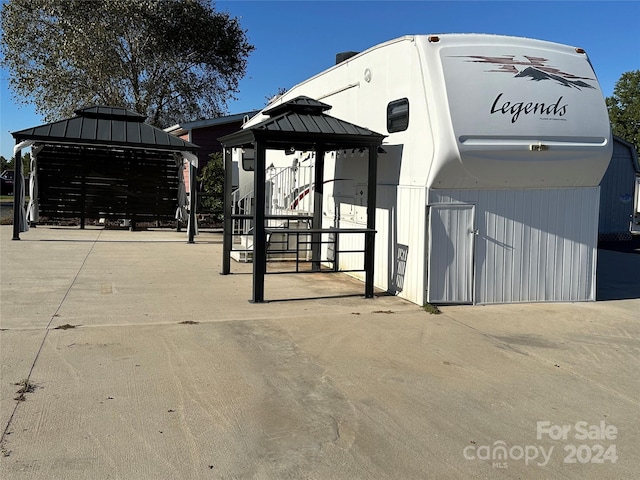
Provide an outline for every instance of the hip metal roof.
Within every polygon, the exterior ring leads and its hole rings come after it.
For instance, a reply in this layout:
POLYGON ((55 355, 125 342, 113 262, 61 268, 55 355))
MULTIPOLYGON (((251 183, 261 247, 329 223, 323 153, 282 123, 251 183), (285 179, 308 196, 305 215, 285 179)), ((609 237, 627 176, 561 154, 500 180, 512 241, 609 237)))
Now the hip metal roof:
POLYGON ((75 111, 76 116, 71 118, 18 131, 12 132, 12 136, 18 141, 30 140, 47 143, 78 145, 86 145, 178 151, 196 151, 201 147, 181 139, 153 126, 144 123, 145 116, 124 108, 104 106, 95 106, 75 111))

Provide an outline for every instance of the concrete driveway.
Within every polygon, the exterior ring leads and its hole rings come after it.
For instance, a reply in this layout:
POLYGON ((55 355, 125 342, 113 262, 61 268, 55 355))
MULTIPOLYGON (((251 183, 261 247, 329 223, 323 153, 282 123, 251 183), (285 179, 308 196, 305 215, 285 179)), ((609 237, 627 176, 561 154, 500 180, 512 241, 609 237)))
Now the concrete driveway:
POLYGON ((395 297, 362 298, 363 284, 342 275, 275 275, 266 277, 266 304, 251 304, 251 265, 232 264, 233 275, 221 276, 221 234, 203 231, 193 246, 186 243, 186 234, 167 231, 138 232, 37 227, 12 243, 10 225, 0 227, 1 292, 1 478, 8 479, 452 479, 465 478, 631 479, 640 478, 640 255, 634 252, 600 251, 598 296, 619 299, 589 303, 443 307, 437 316, 395 297), (20 397, 18 391, 25 379, 31 388, 20 397))

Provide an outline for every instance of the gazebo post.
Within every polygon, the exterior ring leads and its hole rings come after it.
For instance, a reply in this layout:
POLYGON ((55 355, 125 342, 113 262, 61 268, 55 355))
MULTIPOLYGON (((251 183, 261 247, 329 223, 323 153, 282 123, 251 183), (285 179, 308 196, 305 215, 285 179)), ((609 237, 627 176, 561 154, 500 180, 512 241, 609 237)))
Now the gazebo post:
POLYGON ((368 148, 368 175, 367 198, 367 228, 369 231, 365 236, 365 255, 364 261, 365 273, 365 298, 374 298, 374 282, 375 244, 376 204, 377 200, 376 196, 377 192, 377 145, 370 145, 368 148))
POLYGON ((80 205, 81 203, 80 212, 80 228, 81 230, 85 229, 85 218, 86 212, 85 214, 86 204, 86 165, 84 162, 82 168, 81 192, 80 205))
MULTIPOLYGON (((325 153, 323 149, 316 148, 315 155, 316 155, 314 177, 313 213, 312 228, 317 231, 322 228, 323 191, 324 173, 324 157, 325 153)), ((317 271, 321 270, 320 260, 321 260, 321 243, 322 238, 321 234, 315 233, 312 236, 312 270, 317 271)))
POLYGON ((232 218, 232 157, 230 148, 224 147, 223 150, 224 172, 224 181, 223 214, 223 249, 222 270, 221 274, 226 275, 230 274, 230 267, 232 244, 233 239, 232 234, 233 223, 232 218))
POLYGON ((197 171, 195 167, 191 161, 189 162, 190 168, 190 203, 189 220, 188 243, 195 243, 194 239, 196 226, 195 224, 196 218, 195 211, 196 213, 196 204, 197 200, 196 195, 197 182, 196 179, 197 171))
POLYGON ((14 158, 14 189, 13 196, 14 194, 13 209, 13 236, 12 240, 20 240, 20 234, 21 212, 23 206, 20 203, 22 196, 22 191, 24 187, 21 172, 22 174, 22 160, 21 149, 17 149, 14 158))
POLYGON ((83 161, 81 169, 81 184, 80 207, 80 228, 81 230, 85 229, 85 216, 87 188, 86 189, 87 175, 87 164, 83 161))
POLYGON ((263 143, 256 141, 255 146, 254 179, 255 204, 253 218, 254 222, 253 245, 253 303, 259 303, 264 302, 264 279, 266 271, 266 248, 265 211, 266 155, 266 149, 263 143))

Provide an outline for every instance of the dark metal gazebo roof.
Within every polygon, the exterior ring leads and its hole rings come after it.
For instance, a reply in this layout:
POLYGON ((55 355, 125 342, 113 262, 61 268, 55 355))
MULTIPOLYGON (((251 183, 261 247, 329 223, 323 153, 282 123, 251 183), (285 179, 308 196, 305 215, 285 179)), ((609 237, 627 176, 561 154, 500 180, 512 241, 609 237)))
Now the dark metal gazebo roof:
POLYGON ((224 146, 231 147, 248 146, 257 140, 263 142, 267 148, 283 149, 290 148, 302 149, 311 145, 322 145, 325 149, 367 146, 374 144, 380 144, 385 136, 370 130, 331 116, 323 112, 333 108, 329 105, 304 96, 299 96, 294 99, 266 110, 263 113, 271 117, 267 120, 219 139, 224 146))
POLYGON ((39 142, 78 145, 111 146, 125 148, 138 148, 158 150, 185 151, 195 152, 200 148, 196 145, 169 134, 160 129, 144 123, 146 117, 130 110, 117 107, 95 106, 75 111, 76 116, 71 118, 11 133, 16 141, 30 140, 39 142))

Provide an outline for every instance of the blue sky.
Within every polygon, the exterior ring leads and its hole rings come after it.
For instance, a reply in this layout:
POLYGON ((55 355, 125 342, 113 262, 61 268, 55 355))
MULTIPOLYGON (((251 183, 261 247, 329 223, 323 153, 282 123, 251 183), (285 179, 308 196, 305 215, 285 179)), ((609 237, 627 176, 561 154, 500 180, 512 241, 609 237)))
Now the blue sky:
MULTIPOLYGON (((230 102, 228 108, 230 115, 264 107, 267 98, 282 88, 288 88, 332 65, 339 51, 361 51, 382 42, 408 34, 459 33, 488 33, 531 37, 581 47, 587 51, 606 96, 612 95, 615 83, 623 72, 640 69, 640 30, 637 25, 640 14, 640 1, 496 1, 334 1, 216 1, 216 8, 238 18, 256 49, 249 58, 247 74, 241 83, 237 100, 230 102)), ((8 89, 8 72, 1 70, 0 75, 0 154, 11 159, 14 140, 8 133, 44 123, 33 107, 14 100, 8 89)))

